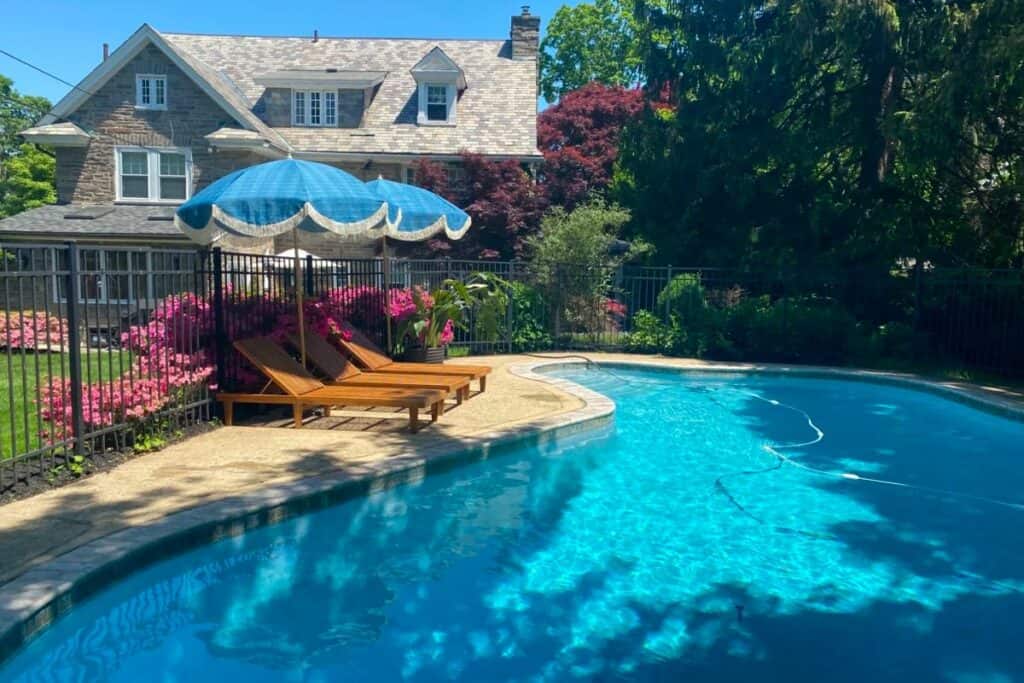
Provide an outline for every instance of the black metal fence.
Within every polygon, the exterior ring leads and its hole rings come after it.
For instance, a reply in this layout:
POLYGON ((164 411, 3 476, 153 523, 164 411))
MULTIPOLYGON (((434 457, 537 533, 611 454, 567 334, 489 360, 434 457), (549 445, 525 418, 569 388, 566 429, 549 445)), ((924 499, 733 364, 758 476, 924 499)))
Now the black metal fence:
POLYGON ((156 427, 172 432, 209 418, 209 397, 201 368, 210 362, 203 354, 198 329, 185 327, 184 319, 176 313, 183 294, 196 292, 198 260, 196 251, 10 244, 0 245, 0 366, 0 492, 33 476, 46 476, 61 468, 77 468, 83 456, 129 445, 139 439, 139 431, 156 427))
MULTIPOLYGON (((1024 378, 1024 271, 910 268, 888 272, 756 273, 728 269, 558 264, 546 267, 522 262, 396 259, 386 268, 382 260, 303 258, 301 288, 315 310, 348 321, 386 345, 385 290, 418 286, 431 291, 447 279, 463 280, 484 270, 509 281, 510 304, 497 335, 487 336, 472 315, 450 348, 482 353, 581 349, 659 352, 726 360, 873 365, 982 371, 1010 379, 1024 378)), ((295 312, 295 271, 293 258, 226 252, 0 244, 0 355, 0 491, 25 477, 75 465, 76 457, 130 444, 155 423, 176 430, 211 416, 209 387, 233 388, 260 378, 231 350, 232 339, 283 329, 295 312)))

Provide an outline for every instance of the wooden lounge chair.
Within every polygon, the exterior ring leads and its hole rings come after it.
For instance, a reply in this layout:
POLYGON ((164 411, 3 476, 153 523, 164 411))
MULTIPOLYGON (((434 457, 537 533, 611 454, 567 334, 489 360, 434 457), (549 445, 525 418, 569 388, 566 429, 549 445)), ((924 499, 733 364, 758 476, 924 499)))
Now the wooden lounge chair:
MULTIPOLYGON (((468 398, 470 377, 449 374, 443 375, 433 375, 398 373, 363 373, 342 353, 333 344, 314 332, 307 330, 305 337, 307 360, 325 375, 330 386, 357 386, 422 388, 443 390, 449 395, 455 395, 458 405, 468 398)), ((297 334, 289 334, 289 342, 297 349, 302 343, 297 334)))
POLYGON ((224 404, 225 423, 230 426, 233 421, 233 407, 235 403, 272 404, 292 405, 295 428, 301 428, 303 411, 307 408, 322 407, 328 416, 332 407, 342 405, 404 408, 408 410, 410 430, 415 433, 419 428, 419 410, 431 409, 431 422, 436 422, 443 413, 443 405, 446 394, 443 390, 390 387, 327 386, 311 375, 279 346, 265 336, 234 342, 235 348, 270 379, 264 391, 272 386, 284 393, 217 393, 217 399, 224 404))
POLYGON ((408 373, 438 375, 459 375, 478 380, 481 392, 485 391, 487 376, 491 371, 492 367, 480 365, 437 364, 406 362, 395 362, 388 357, 362 333, 351 326, 344 328, 351 333, 351 339, 347 340, 343 338, 339 342, 355 361, 368 371, 376 373, 408 373))

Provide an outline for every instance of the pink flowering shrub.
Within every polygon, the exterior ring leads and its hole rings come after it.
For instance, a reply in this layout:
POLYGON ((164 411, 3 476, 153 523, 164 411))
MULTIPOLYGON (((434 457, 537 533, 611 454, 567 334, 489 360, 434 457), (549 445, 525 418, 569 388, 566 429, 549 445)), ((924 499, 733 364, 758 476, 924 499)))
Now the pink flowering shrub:
POLYGON ((59 317, 48 315, 44 312, 26 312, 0 312, 0 348, 39 350, 45 350, 52 346, 62 346, 67 334, 67 322, 59 317))
POLYGON ((419 312, 416 301, 418 297, 424 311, 430 312, 434 305, 434 301, 430 293, 417 286, 411 288, 390 290, 389 305, 392 320, 401 323, 419 312))
MULTIPOLYGON (((397 341, 400 347, 409 342, 415 344, 431 346, 446 346, 454 340, 454 321, 449 318, 438 318, 445 313, 438 308, 434 295, 420 287, 415 286, 411 288, 392 290, 389 294, 389 306, 392 319, 397 328, 397 341)), ((449 295, 442 290, 438 290, 435 294, 444 298, 449 295)))
MULTIPOLYGON (((213 351, 217 343, 212 300, 189 293, 170 296, 159 302, 145 323, 131 326, 121 336, 122 346, 131 353, 132 364, 124 376, 83 386, 83 410, 86 430, 90 432, 120 424, 144 421, 180 400, 187 392, 206 386, 215 391, 213 351)), ((351 328, 369 329, 381 323, 385 315, 384 292, 374 286, 336 288, 304 301, 303 314, 308 329, 332 341, 352 338, 351 328)), ((299 331, 294 301, 265 294, 245 294, 226 287, 224 299, 224 322, 227 341, 265 333, 284 345, 289 335, 299 331)), ((42 418, 53 425, 43 436, 56 442, 72 436, 71 382, 55 379, 41 389, 40 402, 42 418)), ((236 353, 227 362, 232 387, 243 389, 261 387, 267 379, 236 353)), ((390 295, 391 312, 407 316, 410 303, 415 307, 412 290, 395 290, 390 295)), ((454 340, 454 326, 449 319, 441 335, 443 345, 454 340)), ((422 303, 434 304, 428 293, 416 291, 422 303)), ((66 324, 61 322, 61 336, 66 332, 66 324)))
MULTIPOLYGON (((118 424, 141 421, 161 411, 187 391, 200 387, 212 377, 214 368, 206 350, 212 342, 213 330, 211 308, 207 301, 192 294, 169 296, 158 304, 147 323, 130 327, 121 337, 122 344, 132 352, 133 361, 128 371, 120 378, 88 384, 82 387, 82 408, 86 431, 93 431, 118 424)), ((41 416, 52 426, 42 435, 51 441, 64 440, 72 435, 71 381, 54 379, 41 388, 40 400, 41 416)))

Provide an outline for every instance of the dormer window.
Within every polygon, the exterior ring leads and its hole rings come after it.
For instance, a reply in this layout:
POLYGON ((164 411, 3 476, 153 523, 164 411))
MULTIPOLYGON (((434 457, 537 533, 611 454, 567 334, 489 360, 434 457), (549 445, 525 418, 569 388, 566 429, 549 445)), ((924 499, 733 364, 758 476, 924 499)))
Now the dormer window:
POLYGON ((167 87, 166 76, 158 75, 141 74, 136 76, 136 109, 164 110, 167 108, 167 87))
POLYGON ((417 99, 418 103, 417 124, 422 125, 454 125, 456 121, 456 110, 459 94, 467 88, 466 78, 462 69, 439 47, 434 47, 410 70, 417 84, 417 99))
POLYGON ((439 121, 444 122, 448 120, 448 86, 441 84, 429 84, 426 86, 427 96, 427 119, 430 121, 439 121))
POLYGON ((292 122, 294 126, 333 127, 337 125, 337 90, 293 90, 292 122))

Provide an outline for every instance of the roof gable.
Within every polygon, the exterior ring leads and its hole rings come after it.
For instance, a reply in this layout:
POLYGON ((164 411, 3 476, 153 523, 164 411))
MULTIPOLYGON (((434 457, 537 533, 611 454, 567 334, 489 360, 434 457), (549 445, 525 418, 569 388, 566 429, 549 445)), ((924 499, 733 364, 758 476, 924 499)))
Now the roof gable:
POLYGON ((439 46, 434 46, 410 71, 418 81, 421 77, 432 78, 447 76, 456 81, 460 91, 466 89, 467 84, 464 72, 439 46))
POLYGON ((148 45, 152 44, 157 48, 216 103, 245 128, 259 133, 267 141, 285 151, 290 151, 290 145, 278 134, 262 122, 251 112, 251 104, 236 86, 222 74, 183 51, 176 49, 157 31, 147 24, 143 24, 140 28, 89 74, 63 98, 38 122, 40 126, 52 124, 72 114, 148 45))

